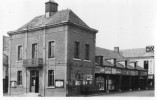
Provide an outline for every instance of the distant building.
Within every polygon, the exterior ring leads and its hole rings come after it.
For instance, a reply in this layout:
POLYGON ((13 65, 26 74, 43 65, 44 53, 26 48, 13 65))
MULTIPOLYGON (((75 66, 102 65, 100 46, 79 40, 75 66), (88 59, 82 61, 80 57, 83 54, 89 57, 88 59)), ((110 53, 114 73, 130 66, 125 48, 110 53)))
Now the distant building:
POLYGON ((155 77, 154 79, 155 74, 154 76, 155 72, 155 66, 154 51, 154 46, 146 46, 146 48, 136 48, 132 49, 120 50, 119 53, 121 54, 129 60, 132 61, 137 61, 137 65, 138 65, 147 70, 148 70, 148 80, 149 86, 150 88, 154 88, 154 81, 155 77))
POLYGON ((5 36, 3 36, 3 90, 4 94, 6 92, 8 92, 8 65, 9 67, 8 63, 9 59, 8 60, 9 48, 9 37, 5 36))
POLYGON ((95 48, 95 41, 97 30, 91 28, 85 23, 72 11, 68 9, 66 10, 58 11, 58 4, 52 0, 45 3, 45 15, 38 16, 36 17, 25 25, 15 31, 8 32, 10 40, 10 54, 9 77, 9 94, 39 93, 42 96, 66 96, 79 94, 81 91, 79 86, 93 86, 94 82, 95 48))
POLYGON ((134 62, 131 61, 121 55, 120 53, 116 52, 117 48, 115 48, 114 52, 113 50, 103 49, 105 48, 96 47, 96 52, 95 73, 95 77, 96 85, 98 86, 99 90, 99 91, 103 91, 107 92, 112 91, 120 91, 131 90, 135 90, 146 89, 147 87, 147 70, 146 70, 142 68, 134 62))

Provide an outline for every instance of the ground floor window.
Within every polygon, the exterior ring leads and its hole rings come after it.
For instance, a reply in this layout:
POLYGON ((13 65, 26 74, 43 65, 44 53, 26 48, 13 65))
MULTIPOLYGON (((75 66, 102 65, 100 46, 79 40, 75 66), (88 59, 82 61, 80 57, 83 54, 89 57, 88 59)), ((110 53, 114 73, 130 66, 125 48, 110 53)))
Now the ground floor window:
POLYGON ((48 86, 54 86, 54 70, 48 70, 48 86))
POLYGON ((22 71, 17 71, 17 85, 22 85, 22 71))
POLYGON ((100 76, 96 78, 96 85, 98 86, 99 90, 105 90, 104 85, 105 85, 104 80, 105 79, 101 76, 100 76))

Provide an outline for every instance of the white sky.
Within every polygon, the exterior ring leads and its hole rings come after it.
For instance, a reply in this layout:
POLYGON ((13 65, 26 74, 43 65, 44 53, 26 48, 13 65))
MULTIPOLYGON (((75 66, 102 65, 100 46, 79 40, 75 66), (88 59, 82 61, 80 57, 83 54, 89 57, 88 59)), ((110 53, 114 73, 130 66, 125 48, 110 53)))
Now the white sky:
MULTIPOLYGON (((119 49, 139 48, 143 48, 148 45, 155 45, 155 33, 157 33, 157 4, 156 0, 55 0, 59 5, 59 10, 65 9, 69 8, 70 9, 80 17, 86 24, 95 29, 100 30, 97 34, 96 40, 96 44, 97 46, 113 50, 114 46, 118 46, 121 48, 119 49)), ((0 0, 0 34, 5 35, 6 35, 8 31, 12 31, 17 29, 35 17, 39 15, 43 15, 45 11, 45 3, 49 0, 0 0)))

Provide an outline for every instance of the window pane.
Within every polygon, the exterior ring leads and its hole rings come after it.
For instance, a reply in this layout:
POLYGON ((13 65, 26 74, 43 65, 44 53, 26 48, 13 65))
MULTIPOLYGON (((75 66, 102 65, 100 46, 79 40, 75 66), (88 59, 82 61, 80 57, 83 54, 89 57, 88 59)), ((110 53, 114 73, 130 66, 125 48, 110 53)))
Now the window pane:
POLYGON ((32 44, 32 56, 33 60, 35 58, 37 58, 37 44, 32 44))
POLYGON ((90 48, 89 44, 85 44, 85 60, 89 60, 89 59, 90 54, 89 56, 90 48))
POLYGON ((22 60, 22 46, 18 46, 18 60, 22 60))
POLYGON ((54 86, 54 70, 49 70, 48 73, 48 86, 54 86))
POLYGON ((54 45, 55 43, 56 42, 52 41, 50 42, 49 43, 49 48, 48 57, 50 58, 54 58, 54 47, 55 49, 54 45))
POLYGON ((17 74, 17 85, 22 85, 22 71, 18 71, 17 74))
POLYGON ((74 50, 74 58, 79 58, 79 52, 80 46, 79 42, 75 41, 74 50))

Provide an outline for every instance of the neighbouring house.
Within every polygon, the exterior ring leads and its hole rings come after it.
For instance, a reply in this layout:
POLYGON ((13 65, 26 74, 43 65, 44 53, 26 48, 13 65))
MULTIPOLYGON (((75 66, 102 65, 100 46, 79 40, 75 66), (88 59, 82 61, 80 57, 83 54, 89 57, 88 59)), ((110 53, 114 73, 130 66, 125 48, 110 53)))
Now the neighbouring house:
POLYGON ((3 36, 3 93, 9 92, 8 91, 8 65, 9 67, 8 63, 9 59, 8 60, 9 50, 9 37, 5 36, 3 36))
POLYGON ((148 82, 149 88, 154 88, 154 83, 155 77, 154 79, 155 75, 154 76, 155 72, 155 66, 154 51, 154 46, 147 46, 144 48, 137 48, 122 50, 119 51, 120 54, 123 55, 123 56, 131 61, 137 61, 137 65, 138 65, 147 70, 148 70, 148 82))

